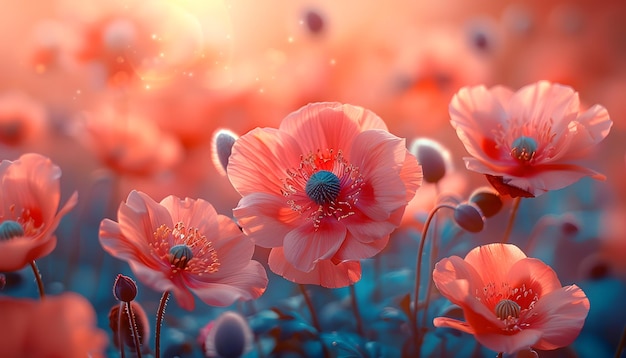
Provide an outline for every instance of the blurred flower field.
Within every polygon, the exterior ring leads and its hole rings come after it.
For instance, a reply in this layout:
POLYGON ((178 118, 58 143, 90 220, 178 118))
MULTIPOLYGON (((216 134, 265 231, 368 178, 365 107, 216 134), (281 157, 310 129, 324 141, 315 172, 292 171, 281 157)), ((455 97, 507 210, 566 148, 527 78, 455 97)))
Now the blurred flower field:
POLYGON ((5 1, 0 26, 0 357, 622 357, 626 341, 626 100, 626 3, 617 0, 495 1, 392 1, 98 0, 5 1))

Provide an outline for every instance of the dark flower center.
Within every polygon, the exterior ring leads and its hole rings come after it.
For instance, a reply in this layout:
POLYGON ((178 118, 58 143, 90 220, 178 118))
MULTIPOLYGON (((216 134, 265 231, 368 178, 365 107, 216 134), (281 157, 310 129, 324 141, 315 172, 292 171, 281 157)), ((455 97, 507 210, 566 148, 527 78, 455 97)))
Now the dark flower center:
POLYGON ((510 154, 513 158, 517 159, 518 161, 526 163, 533 159, 535 155, 538 148, 537 142, 533 138, 524 136, 520 136, 513 142, 512 147, 510 154))
POLYGON ((0 224, 0 241, 13 239, 12 238, 24 236, 25 232, 22 226, 17 222, 10 220, 6 220, 0 224))
POLYGON ((307 196, 319 205, 324 205, 333 202, 338 197, 341 187, 340 179, 332 172, 324 170, 319 170, 311 175, 306 184, 305 189, 307 196))
POLYGON ((169 252, 169 260, 172 266, 180 269, 184 269, 187 265, 189 261, 193 258, 193 253, 190 247, 184 244, 180 244, 172 247, 169 252))
POLYGON ((520 305, 514 301, 507 299, 503 299, 496 304, 495 308, 495 312, 497 317, 502 320, 506 320, 510 318, 519 318, 520 313, 521 309, 520 305))

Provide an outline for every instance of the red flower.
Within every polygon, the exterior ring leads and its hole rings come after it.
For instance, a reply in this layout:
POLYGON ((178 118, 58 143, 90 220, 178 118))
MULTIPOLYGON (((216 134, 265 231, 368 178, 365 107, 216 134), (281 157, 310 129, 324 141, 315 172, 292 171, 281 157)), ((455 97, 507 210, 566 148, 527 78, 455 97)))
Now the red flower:
POLYGON ((258 128, 239 138, 233 146, 227 170, 231 183, 243 197, 234 211, 234 215, 246 234, 262 247, 273 248, 269 258, 269 266, 276 273, 296 282, 318 284, 329 287, 342 287, 358 281, 361 272, 358 260, 374 256, 386 246, 390 234, 399 225, 406 206, 421 183, 421 168, 406 148, 404 140, 389 133, 383 121, 372 112, 360 107, 335 103, 314 103, 306 106, 286 117, 278 129, 258 128))
POLYGON ((107 336, 105 332, 97 328, 96 312, 89 302, 83 297, 74 293, 66 293, 59 296, 49 296, 44 300, 23 299, 4 297, 0 297, 0 316, 2 320, 0 327, 0 357, 65 357, 69 358, 98 357, 104 357, 104 352, 107 342, 107 336))
POLYGON ((264 292, 267 285, 267 275, 261 264, 251 259, 254 252, 254 244, 244 236, 232 220, 216 213, 211 204, 203 200, 180 199, 171 195, 158 203, 142 192, 132 191, 126 202, 121 204, 118 211, 118 223, 108 219, 102 221, 100 227, 100 243, 107 252, 120 259, 128 262, 137 279, 153 289, 161 292, 172 291, 181 307, 190 311, 194 306, 193 292, 205 303, 216 306, 228 306, 238 299, 248 300, 258 298, 264 292))
POLYGON ((522 88, 514 93, 509 89, 498 86, 490 89, 480 86, 462 88, 453 98, 450 104, 451 123, 471 157, 464 158, 468 169, 487 175, 493 186, 503 194, 514 196, 537 196, 549 191, 563 188, 586 176, 603 179, 602 175, 583 166, 579 162, 592 147, 604 139, 609 133, 612 123, 605 108, 597 104, 582 113, 577 92, 566 86, 541 81, 522 88))
POLYGON ((497 243, 478 247, 469 252, 464 260, 457 256, 443 259, 436 264, 433 274, 433 279, 441 294, 462 308, 467 322, 462 322, 451 318, 441 317, 435 318, 434 325, 438 327, 449 327, 474 335, 478 342, 497 352, 512 353, 531 347, 543 350, 550 350, 566 346, 573 342, 582 328, 590 307, 588 299, 582 290, 575 285, 563 287, 552 269, 539 260, 528 257, 515 245, 497 243))
POLYGON ((48 158, 38 154, 30 153, 22 155, 17 161, 3 160, 0 165, 0 271, 15 271, 21 269, 30 262, 47 255, 56 247, 57 238, 53 233, 63 216, 77 204, 77 193, 75 192, 62 208, 58 210, 60 199, 60 182, 61 170, 48 158))

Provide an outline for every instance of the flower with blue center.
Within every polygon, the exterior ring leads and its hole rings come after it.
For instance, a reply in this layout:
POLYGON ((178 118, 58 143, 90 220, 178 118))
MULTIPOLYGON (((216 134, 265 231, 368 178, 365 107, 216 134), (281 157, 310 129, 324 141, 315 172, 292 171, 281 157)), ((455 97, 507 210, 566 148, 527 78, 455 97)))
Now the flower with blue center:
POLYGON ((276 273, 293 282, 321 285, 327 287, 343 287, 360 280, 361 272, 359 260, 374 256, 386 246, 390 235, 399 224, 407 204, 421 184, 422 172, 415 157, 409 153, 404 140, 389 133, 384 122, 372 112, 361 107, 336 103, 312 103, 287 116, 277 128, 258 128, 240 137, 233 146, 227 169, 229 179, 242 198, 233 213, 244 232, 260 246, 270 248, 269 267, 276 273))

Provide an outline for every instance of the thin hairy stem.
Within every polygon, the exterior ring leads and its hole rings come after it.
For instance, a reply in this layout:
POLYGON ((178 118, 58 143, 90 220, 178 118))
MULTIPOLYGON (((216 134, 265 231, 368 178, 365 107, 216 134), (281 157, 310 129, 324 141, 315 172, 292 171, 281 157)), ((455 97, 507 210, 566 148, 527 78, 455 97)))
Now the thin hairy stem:
POLYGON ((137 358, 141 358, 142 357, 141 352, 141 345, 139 339, 138 329, 136 323, 135 316, 131 306, 131 302, 126 302, 126 308, 129 320, 129 324, 131 328, 133 336, 135 348, 135 353, 136 351, 137 358))
POLYGON ((357 332, 360 336, 364 337, 364 332, 363 327, 362 318, 360 314, 356 292, 354 285, 355 284, 353 284, 349 286, 352 303, 352 307, 356 320, 356 328, 357 332))
POLYGON ((30 265, 33 271, 37 284, 40 297, 42 301, 45 297, 45 294, 44 287, 41 275, 39 270, 36 264, 35 260, 34 260, 30 262, 30 265))
POLYGON ((414 328, 414 341, 416 344, 416 352, 419 352, 421 344, 420 326, 419 328, 417 322, 419 303, 419 291, 421 283, 422 265, 423 253, 429 227, 436 213, 443 208, 448 208, 454 210, 456 207, 448 204, 440 204, 431 210, 431 211, 426 221, 423 229, 417 256, 416 271, 416 277, 414 297, 413 308, 413 314, 411 318, 412 324, 414 328))
POLYGON ((121 358, 125 358, 125 342, 122 333, 122 314, 124 307, 124 302, 120 302, 118 311, 117 330, 118 339, 120 351, 120 356, 121 358))
MULTIPOLYGON (((321 327, 315 310, 311 299, 306 288, 303 284, 298 284, 299 287, 305 300, 305 302, 310 312, 313 325, 320 334, 321 332, 321 327)), ((320 340, 322 347, 323 353, 325 358, 330 357, 328 350, 325 344, 320 340)))
POLYGON ((305 302, 310 312, 313 326, 315 327, 318 332, 321 332, 321 329, 318 318, 311 299, 306 288, 303 284, 298 284, 299 287, 305 300, 305 302))
POLYGON ((156 321, 155 326, 155 357, 160 358, 160 339, 161 327, 168 298, 169 299, 170 291, 165 291, 161 297, 157 313, 156 321))

